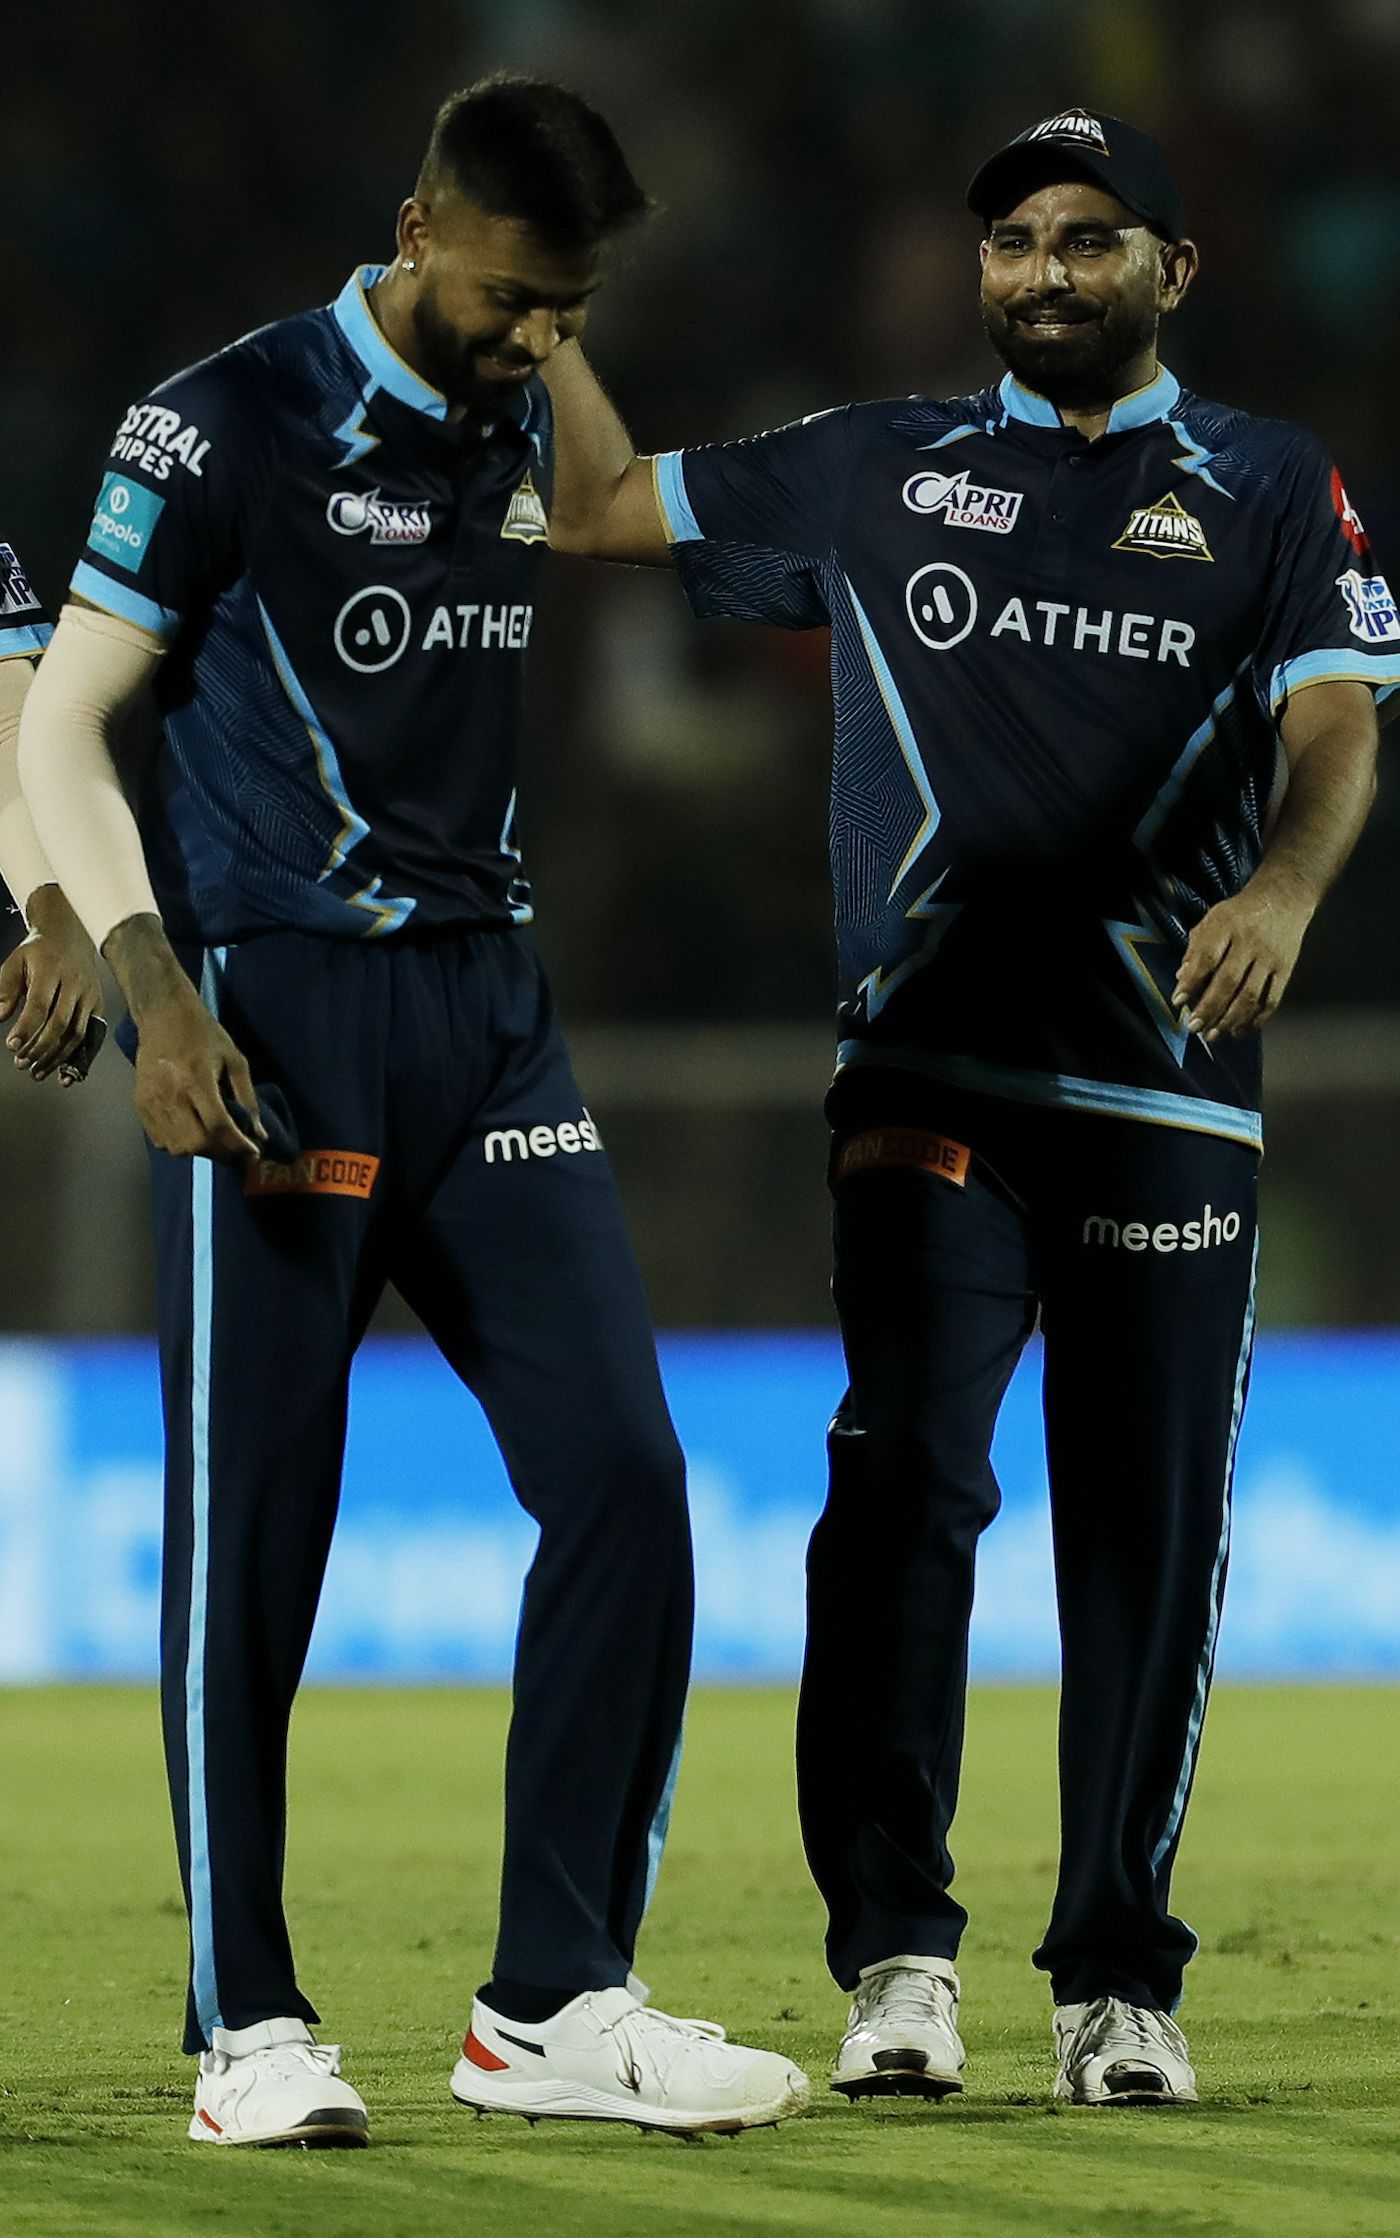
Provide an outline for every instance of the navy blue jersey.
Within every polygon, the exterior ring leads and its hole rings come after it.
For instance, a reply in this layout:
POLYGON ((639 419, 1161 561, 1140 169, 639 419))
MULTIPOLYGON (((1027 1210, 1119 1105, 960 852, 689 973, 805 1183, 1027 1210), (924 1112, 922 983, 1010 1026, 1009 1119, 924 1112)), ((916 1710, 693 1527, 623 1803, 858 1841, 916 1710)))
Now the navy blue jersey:
POLYGON ((32 659, 42 651, 52 634, 52 626, 31 587, 16 552, 10 545, 0 542, 0 660, 18 656, 32 659))
POLYGON ((553 443, 547 392, 534 380, 487 431, 448 420, 448 403, 389 347, 365 298, 380 268, 361 268, 334 303, 256 332, 163 385, 123 417, 73 590, 103 609, 134 621, 171 644, 157 683, 166 751, 138 809, 156 891, 173 935, 215 945, 286 925, 353 939, 436 925, 525 923, 531 914, 514 828, 516 731, 539 545, 546 541, 553 443))
POLYGON ((656 462, 657 493, 694 611, 804 627, 830 622, 836 725, 830 832, 841 977, 841 1064, 892 1063, 1020 1101, 1105 1111, 1259 1141, 1258 1037, 1208 1047, 1181 1027, 1169 999, 1190 930, 1213 903, 1237 892, 1258 862, 1283 765, 1276 726, 1292 692, 1326 678, 1361 679, 1383 692, 1400 684, 1400 616, 1333 467, 1306 432, 1193 397, 1168 372, 1115 407, 1106 435, 1091 444, 1009 375, 998 388, 951 402, 910 399, 846 407, 754 439, 668 454, 656 462))

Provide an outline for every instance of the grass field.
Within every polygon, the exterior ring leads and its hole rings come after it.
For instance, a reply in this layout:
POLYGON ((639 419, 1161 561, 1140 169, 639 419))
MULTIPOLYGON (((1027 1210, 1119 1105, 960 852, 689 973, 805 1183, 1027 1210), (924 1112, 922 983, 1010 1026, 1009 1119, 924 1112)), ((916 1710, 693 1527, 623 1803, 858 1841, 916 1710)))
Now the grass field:
POLYGON ((498 1694, 319 1692, 304 1698, 295 1732, 291 1902, 303 1974, 370 2105, 376 2143, 368 2154, 234 2153, 184 2143, 190 2081, 176 2049, 183 1955, 151 1699, 125 1689, 0 1694, 0 2234, 169 2238, 210 2230, 268 2238, 437 2238, 437 2234, 722 2238, 741 2232, 964 2238, 1153 2238, 1268 2233, 1270 2238, 1391 2238, 1400 2228, 1400 1952, 1400 1692, 1223 1690, 1215 1702, 1177 1893, 1203 1940, 1184 2013, 1207 2100, 1198 2110, 1052 2110, 1046 1988, 1027 1963, 1048 1903, 1055 1843, 1050 1692, 984 1690, 974 1697, 959 1840, 960 1888, 974 1916, 962 1959, 968 2093, 949 2105, 848 2106, 823 2088, 844 2005, 819 1963, 820 1919, 795 1836, 790 1770, 791 1701, 768 1692, 697 1697, 672 1841, 639 1964, 664 2009, 721 2016, 734 2032, 797 2055, 818 2084, 810 2112, 778 2130, 692 2144, 619 2130, 474 2118, 452 2105, 445 2086, 472 1990, 490 1955, 504 1702, 498 1694))

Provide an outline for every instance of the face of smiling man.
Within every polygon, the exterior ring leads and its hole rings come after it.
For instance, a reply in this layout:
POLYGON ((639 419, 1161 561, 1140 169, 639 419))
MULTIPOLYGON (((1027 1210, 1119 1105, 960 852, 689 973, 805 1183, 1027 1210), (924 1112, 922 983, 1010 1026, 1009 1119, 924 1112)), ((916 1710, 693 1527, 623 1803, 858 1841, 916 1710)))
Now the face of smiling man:
POLYGON ((1093 411, 1150 382, 1155 373, 1158 320, 1184 297, 1197 268, 1197 252, 1191 242, 1166 243, 1109 192, 1084 180, 1042 185, 993 222, 982 248, 982 317, 991 342, 1016 379, 1060 406, 1093 411))

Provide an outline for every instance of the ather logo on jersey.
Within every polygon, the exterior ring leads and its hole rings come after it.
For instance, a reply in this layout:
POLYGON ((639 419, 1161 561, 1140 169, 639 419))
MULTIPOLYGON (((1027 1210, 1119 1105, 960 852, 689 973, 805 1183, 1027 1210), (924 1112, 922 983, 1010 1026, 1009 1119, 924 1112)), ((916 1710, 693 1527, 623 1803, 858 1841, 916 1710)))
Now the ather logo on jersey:
POLYGON ((1195 1253, 1235 1242, 1241 1234, 1241 1215, 1234 1211, 1221 1215, 1206 1203, 1201 1215, 1184 1223, 1160 1222, 1150 1227, 1141 1221, 1121 1224, 1105 1216, 1091 1216, 1083 1223, 1082 1242, 1087 1246, 1097 1246, 1139 1254, 1149 1251, 1162 1255, 1195 1253))
POLYGON ((917 473, 904 484, 903 501, 914 512, 925 515, 942 514, 946 525, 1007 535, 1014 527, 1023 501, 1023 492, 1006 490, 975 482, 967 470, 951 476, 930 472, 917 473))
POLYGON ((346 665, 363 674, 377 673, 395 664, 407 647, 412 630, 412 615, 407 601, 397 589, 386 585, 371 585, 354 594, 339 611, 333 633, 336 650, 346 665))
POLYGON ((969 574, 949 562, 938 561, 916 571, 906 584, 906 611, 920 643, 935 652, 948 651, 965 641, 981 618, 987 635, 995 639, 1017 638, 1029 646, 1189 666, 1189 654, 1195 643, 1195 627, 1185 622, 1144 613, 1071 606, 1068 602, 1009 597, 990 623, 982 616, 978 592, 969 574))
POLYGON ((374 583, 354 593, 341 608, 333 626, 334 645, 341 661, 361 675, 377 674, 395 665, 414 642, 419 653, 446 651, 519 652, 527 647, 534 613, 532 605, 477 603, 434 606, 426 621, 417 623, 407 600, 394 586, 374 583))

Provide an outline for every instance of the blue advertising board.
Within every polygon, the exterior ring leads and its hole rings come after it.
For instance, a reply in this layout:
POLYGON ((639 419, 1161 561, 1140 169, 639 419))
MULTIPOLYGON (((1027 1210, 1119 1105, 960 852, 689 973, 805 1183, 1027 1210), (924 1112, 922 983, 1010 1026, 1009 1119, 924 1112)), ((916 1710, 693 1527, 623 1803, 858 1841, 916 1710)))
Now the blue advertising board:
MULTIPOLYGON (((1219 1661, 1223 1673, 1245 1678, 1400 1675, 1400 1333, 1264 1337, 1238 1456, 1235 1537, 1219 1661)), ((521 1585, 536 1533, 514 1502, 480 1412, 427 1343, 388 1339, 367 1344, 355 1370, 344 1498, 308 1674, 335 1681, 500 1681, 508 1676, 521 1585)), ((160 1523, 159 1405, 154 1358, 144 1343, 0 1343, 0 1680, 146 1676, 155 1664, 160 1523)), ((801 1654, 804 1545, 824 1495, 824 1427, 843 1386, 836 1340, 817 1335, 680 1335, 662 1341, 666 1383, 690 1467, 698 1574, 697 1677, 710 1680, 791 1681, 801 1654)), ((1053 1678, 1057 1659, 1037 1353, 1032 1348, 1008 1392, 995 1453, 1005 1506, 981 1544, 973 1671, 984 1678, 1053 1678)))

